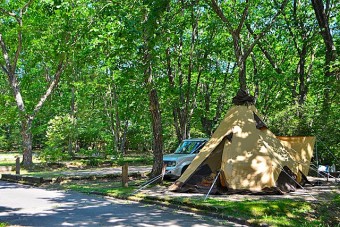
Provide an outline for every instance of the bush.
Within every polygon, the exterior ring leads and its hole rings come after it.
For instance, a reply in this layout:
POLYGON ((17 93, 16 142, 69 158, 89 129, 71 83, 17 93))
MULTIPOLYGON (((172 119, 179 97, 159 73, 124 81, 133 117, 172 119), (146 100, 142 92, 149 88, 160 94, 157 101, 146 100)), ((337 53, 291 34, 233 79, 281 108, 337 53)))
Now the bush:
POLYGON ((72 142, 76 135, 75 125, 76 123, 76 119, 68 114, 64 116, 57 116, 49 121, 46 135, 47 139, 46 144, 46 148, 41 152, 41 156, 48 161, 59 161, 63 160, 68 159, 72 156, 72 146, 70 150, 70 142, 72 142))

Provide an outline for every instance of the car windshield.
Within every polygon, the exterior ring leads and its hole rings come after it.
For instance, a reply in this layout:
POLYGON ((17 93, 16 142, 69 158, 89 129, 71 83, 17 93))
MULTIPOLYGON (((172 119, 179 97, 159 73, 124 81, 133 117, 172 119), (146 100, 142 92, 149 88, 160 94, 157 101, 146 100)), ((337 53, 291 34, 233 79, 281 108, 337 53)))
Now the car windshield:
POLYGON ((198 147, 200 147, 203 142, 204 141, 183 141, 180 145, 176 150, 174 153, 177 154, 188 154, 192 153, 195 149, 196 151, 198 147))

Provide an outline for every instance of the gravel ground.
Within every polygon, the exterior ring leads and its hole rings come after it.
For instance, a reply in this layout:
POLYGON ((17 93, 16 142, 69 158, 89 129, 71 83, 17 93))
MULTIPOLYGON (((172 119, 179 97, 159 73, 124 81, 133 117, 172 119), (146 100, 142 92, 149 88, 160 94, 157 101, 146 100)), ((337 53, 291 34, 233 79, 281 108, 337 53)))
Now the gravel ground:
MULTIPOLYGON (((308 185, 302 189, 298 189, 294 192, 287 193, 283 195, 244 195, 240 194, 224 195, 209 195, 209 198, 214 198, 224 200, 235 201, 248 200, 271 199, 275 200, 280 199, 295 199, 315 202, 320 201, 327 201, 330 196, 335 193, 340 194, 340 182, 336 182, 335 179, 329 179, 329 181, 323 178, 307 177, 312 182, 320 182, 322 185, 314 186, 308 185)), ((205 197, 207 195, 195 193, 184 193, 172 192, 168 191, 166 186, 156 186, 154 187, 141 190, 141 192, 149 196, 156 196, 162 198, 176 197, 201 198, 205 197)))

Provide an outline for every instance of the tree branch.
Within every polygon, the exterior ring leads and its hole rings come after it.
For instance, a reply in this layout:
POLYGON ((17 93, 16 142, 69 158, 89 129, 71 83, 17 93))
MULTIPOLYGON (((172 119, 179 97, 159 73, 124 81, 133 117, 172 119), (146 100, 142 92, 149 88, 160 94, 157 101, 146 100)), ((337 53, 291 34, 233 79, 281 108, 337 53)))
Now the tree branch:
POLYGON ((295 36, 293 32, 290 24, 288 18, 287 20, 286 15, 284 15, 284 18, 287 24, 289 33, 291 36, 293 40, 294 45, 299 55, 301 54, 300 48, 297 42, 296 41, 295 36))
POLYGON ((23 24, 22 21, 22 15, 26 13, 27 8, 32 4, 34 0, 29 0, 20 10, 19 16, 14 13, 8 11, 0 7, 0 12, 1 12, 9 16, 14 17, 17 21, 19 25, 18 36, 18 43, 17 48, 14 59, 13 60, 13 64, 11 65, 9 57, 6 46, 2 38, 1 36, 0 38, 1 45, 2 47, 3 53, 6 63, 8 71, 9 72, 12 74, 14 74, 16 69, 17 64, 22 48, 22 33, 21 29, 23 24), (6 58, 7 56, 7 60, 6 58))
MULTIPOLYGON (((227 26, 228 31, 232 34, 234 33, 233 29, 229 20, 227 19, 222 11, 222 9, 220 8, 215 0, 211 0, 211 4, 210 4, 212 8, 215 12, 220 18, 227 26)), ((209 5, 209 2, 208 3, 209 5)))
POLYGON ((13 60, 13 68, 15 71, 17 64, 22 48, 22 34, 21 30, 22 26, 22 22, 21 17, 18 21, 20 27, 18 31, 18 43, 17 48, 14 59, 13 60))
POLYGON ((1 67, 5 74, 8 75, 8 72, 4 65, 1 65, 1 67))
POLYGON ((284 1, 279 9, 274 16, 272 20, 268 23, 262 31, 257 37, 247 50, 244 55, 244 56, 242 57, 247 58, 252 51, 254 47, 259 41, 270 29, 276 20, 279 15, 281 14, 288 2, 288 0, 284 0, 284 1))
POLYGON ((1 7, 0 8, 0 12, 1 12, 6 15, 13 17, 17 18, 16 17, 16 14, 13 13, 6 10, 1 7))
POLYGON ((19 16, 16 16, 16 19, 19 25, 18 36, 18 43, 17 48, 14 59, 13 60, 13 68, 15 71, 17 64, 22 48, 22 28, 23 24, 22 19, 23 14, 25 14, 28 7, 32 4, 34 0, 30 0, 24 5, 22 9, 20 9, 20 13, 19 16))
MULTIPOLYGON (((265 49, 261 44, 259 41, 258 46, 269 62, 277 73, 280 74, 282 73, 282 69, 279 67, 278 66, 278 65, 270 54, 267 50, 268 49, 265 49)), ((255 35, 249 24, 246 24, 246 26, 250 34, 255 38, 255 35)))
POLYGON ((32 4, 34 0, 31 0, 27 2, 21 10, 20 13, 21 11, 21 16, 25 14, 28 7, 32 4))
POLYGON ((247 5, 246 6, 244 9, 239 25, 237 29, 236 28, 236 33, 239 34, 240 34, 242 28, 245 22, 248 15, 249 3, 249 2, 250 1, 246 0, 247 5))
POLYGON ((7 70, 7 73, 10 78, 12 77, 12 73, 13 73, 12 67, 9 56, 6 46, 6 45, 2 37, 2 35, 0 32, 0 44, 2 51, 6 66, 7 70))
POLYGON ((34 117, 38 111, 39 111, 46 100, 50 95, 56 86, 58 85, 60 77, 66 65, 65 61, 65 57, 62 57, 62 58, 59 62, 56 73, 55 74, 53 81, 51 82, 49 87, 46 92, 40 99, 40 100, 36 106, 35 107, 31 116, 32 116, 33 119, 34 117))

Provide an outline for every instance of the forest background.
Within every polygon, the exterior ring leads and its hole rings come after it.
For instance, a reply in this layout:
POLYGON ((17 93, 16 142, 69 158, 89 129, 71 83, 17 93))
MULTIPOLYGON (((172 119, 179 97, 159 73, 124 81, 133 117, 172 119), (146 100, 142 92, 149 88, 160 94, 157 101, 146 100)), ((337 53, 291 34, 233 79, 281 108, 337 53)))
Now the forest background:
POLYGON ((126 1, 106 0, 7 0, 0 3, 0 40, 1 50, 0 67, 0 150, 20 150, 23 154, 23 165, 32 166, 32 154, 37 154, 49 161, 63 160, 82 155, 118 156, 131 152, 143 155, 148 152, 154 153, 154 163, 153 174, 159 173, 163 153, 173 151, 181 140, 192 137, 210 137, 216 127, 232 104, 231 100, 240 88, 248 90, 256 99, 256 106, 274 135, 311 135, 317 137, 317 149, 321 164, 338 164, 337 160, 340 154, 339 137, 339 80, 340 4, 334 0, 225 1, 205 0, 130 0, 126 1))

